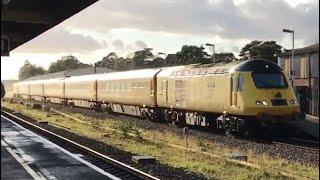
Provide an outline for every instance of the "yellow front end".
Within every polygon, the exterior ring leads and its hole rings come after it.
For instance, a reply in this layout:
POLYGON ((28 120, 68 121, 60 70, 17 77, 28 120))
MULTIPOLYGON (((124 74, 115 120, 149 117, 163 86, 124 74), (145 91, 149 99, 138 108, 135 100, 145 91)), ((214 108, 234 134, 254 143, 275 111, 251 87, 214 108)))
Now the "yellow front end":
MULTIPOLYGON (((260 118, 267 118, 274 117, 286 119, 293 119, 299 112, 299 105, 290 83, 287 83, 287 87, 271 88, 264 88, 258 87, 253 77, 252 72, 237 72, 234 76, 243 78, 237 83, 242 83, 241 91, 236 91, 232 98, 236 98, 236 105, 231 109, 235 114, 247 116, 252 116, 260 118)), ((287 81, 284 76, 285 81, 287 81)))

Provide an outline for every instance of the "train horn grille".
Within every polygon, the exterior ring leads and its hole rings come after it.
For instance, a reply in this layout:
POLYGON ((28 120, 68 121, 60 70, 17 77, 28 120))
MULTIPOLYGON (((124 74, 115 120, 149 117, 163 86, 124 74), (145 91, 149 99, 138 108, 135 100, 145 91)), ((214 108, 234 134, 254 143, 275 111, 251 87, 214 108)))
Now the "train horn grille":
POLYGON ((271 104, 274 106, 281 106, 288 105, 287 101, 285 100, 287 99, 271 99, 271 104))

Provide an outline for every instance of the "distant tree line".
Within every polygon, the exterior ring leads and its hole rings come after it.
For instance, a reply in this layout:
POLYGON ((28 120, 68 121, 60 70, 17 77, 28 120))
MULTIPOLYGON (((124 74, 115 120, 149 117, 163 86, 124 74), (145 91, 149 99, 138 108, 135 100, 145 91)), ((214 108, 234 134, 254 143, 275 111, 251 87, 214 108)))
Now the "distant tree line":
POLYGON ((70 69, 75 69, 95 66, 96 67, 101 67, 108 68, 115 71, 122 71, 134 69, 154 68, 158 67, 194 64, 203 64, 216 63, 248 60, 252 58, 260 58, 272 61, 272 62, 277 63, 277 55, 282 54, 282 47, 275 42, 277 41, 260 41, 254 40, 244 46, 241 50, 238 58, 231 52, 227 52, 215 53, 214 55, 210 55, 205 52, 205 48, 201 46, 187 45, 183 45, 180 51, 174 54, 168 55, 166 59, 153 54, 150 48, 143 49, 135 52, 132 58, 126 58, 118 56, 115 52, 111 52, 93 65, 82 63, 74 56, 66 56, 52 63, 47 70, 35 65, 33 65, 28 61, 20 68, 19 75, 19 79, 22 80, 32 76, 62 71, 70 69))
POLYGON ((66 70, 73 69, 83 68, 88 67, 92 67, 92 65, 81 63, 76 57, 72 56, 65 56, 58 60, 50 64, 48 70, 46 70, 42 67, 31 64, 27 59, 24 64, 20 69, 19 72, 19 80, 23 80, 27 78, 48 73, 52 73, 66 70))

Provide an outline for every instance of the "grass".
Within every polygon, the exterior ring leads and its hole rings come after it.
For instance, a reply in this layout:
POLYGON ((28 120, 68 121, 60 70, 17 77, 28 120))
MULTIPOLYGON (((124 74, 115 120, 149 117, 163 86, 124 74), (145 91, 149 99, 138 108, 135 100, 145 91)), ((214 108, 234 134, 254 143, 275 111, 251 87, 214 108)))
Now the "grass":
MULTIPOLYGON (((157 131, 145 129, 140 129, 135 123, 107 118, 103 120, 84 116, 78 113, 74 114, 69 114, 76 118, 82 120, 80 121, 55 114, 43 112, 39 110, 27 109, 22 105, 12 104, 3 101, 2 106, 9 108, 38 120, 45 120, 69 128, 74 133, 87 137, 101 141, 107 144, 132 153, 140 155, 151 155, 157 158, 160 163, 167 164, 173 167, 183 168, 191 172, 201 173, 209 179, 285 179, 278 172, 269 169, 277 169, 285 171, 292 174, 318 178, 319 176, 319 167, 308 166, 297 163, 290 162, 280 158, 271 157, 265 154, 254 154, 250 149, 246 152, 248 156, 248 161, 260 165, 262 169, 253 169, 228 162, 222 159, 212 158, 202 154, 175 148, 167 145, 170 144, 185 146, 185 142, 184 137, 165 130, 161 131, 157 131), (116 131, 111 130, 116 128, 116 131)), ((220 144, 214 143, 203 138, 199 138, 190 136, 188 140, 189 147, 203 151, 219 155, 229 152, 240 152, 235 148, 226 148, 220 144)))

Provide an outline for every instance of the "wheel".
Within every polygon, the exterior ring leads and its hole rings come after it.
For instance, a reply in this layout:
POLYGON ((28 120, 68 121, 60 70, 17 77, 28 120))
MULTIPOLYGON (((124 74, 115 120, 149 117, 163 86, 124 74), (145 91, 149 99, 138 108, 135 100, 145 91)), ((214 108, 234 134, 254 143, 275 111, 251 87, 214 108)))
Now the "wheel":
POLYGON ((243 120, 239 123, 240 129, 240 131, 239 132, 242 137, 247 138, 251 138, 262 137, 264 132, 260 125, 254 120, 243 120))
POLYGON ((67 102, 65 101, 60 102, 62 103, 62 106, 67 106, 67 102))
POLYGON ((71 108, 75 107, 75 104, 73 102, 71 102, 67 104, 69 105, 67 106, 73 107, 71 108))
POLYGON ((185 118, 184 114, 183 113, 179 113, 181 114, 178 114, 176 125, 179 127, 184 127, 186 125, 185 118))

